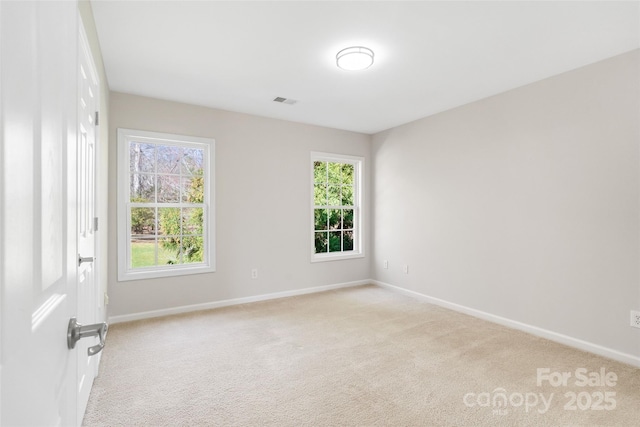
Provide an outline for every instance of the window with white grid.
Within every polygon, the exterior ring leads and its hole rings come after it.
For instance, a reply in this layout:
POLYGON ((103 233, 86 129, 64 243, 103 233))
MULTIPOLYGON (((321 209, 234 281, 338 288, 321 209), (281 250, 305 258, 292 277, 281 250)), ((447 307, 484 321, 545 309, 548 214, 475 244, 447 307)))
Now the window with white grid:
POLYGON ((361 213, 362 177, 363 158, 358 157, 314 152, 311 156, 312 184, 312 261, 324 261, 357 257, 363 256, 362 251, 361 213))
POLYGON ((213 204, 213 164, 214 143, 212 139, 124 129, 118 129, 119 172, 118 213, 119 280, 126 280, 200 273, 214 271, 213 204))

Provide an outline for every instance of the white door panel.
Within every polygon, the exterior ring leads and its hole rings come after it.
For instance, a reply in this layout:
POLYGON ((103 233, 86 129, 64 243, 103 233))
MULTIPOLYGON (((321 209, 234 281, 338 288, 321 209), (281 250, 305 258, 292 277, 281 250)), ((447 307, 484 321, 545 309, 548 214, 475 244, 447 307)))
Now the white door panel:
MULTIPOLYGON (((77 171, 78 159, 79 100, 78 59, 79 19, 76 1, 2 2, 0 6, 0 189, 0 425, 77 425, 81 419, 78 389, 80 366, 91 365, 85 348, 96 341, 92 339, 81 340, 73 351, 67 347, 67 329, 70 317, 79 316, 78 307, 85 307, 85 297, 95 306, 95 296, 86 296, 90 291, 83 288, 82 301, 78 297, 78 258, 79 253, 77 171)), ((84 285, 95 274, 93 267, 81 269, 84 285)), ((85 176, 87 188, 94 185, 93 178, 85 176)))

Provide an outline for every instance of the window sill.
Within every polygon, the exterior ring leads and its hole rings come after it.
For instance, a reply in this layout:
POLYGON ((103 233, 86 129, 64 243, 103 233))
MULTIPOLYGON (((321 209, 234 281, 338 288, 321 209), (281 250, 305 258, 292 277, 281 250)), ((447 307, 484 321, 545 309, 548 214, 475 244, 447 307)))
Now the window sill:
POLYGON ((168 277, 182 276, 215 272, 215 268, 207 265, 202 265, 200 266, 178 267, 173 268, 148 270, 142 269, 131 270, 123 272, 119 272, 118 277, 118 282, 168 277))
POLYGON ((346 260, 351 259, 364 258, 364 253, 358 252, 359 253, 342 254, 338 255, 328 254, 317 255, 317 254, 312 255, 311 262, 313 263, 322 262, 335 261, 346 260))

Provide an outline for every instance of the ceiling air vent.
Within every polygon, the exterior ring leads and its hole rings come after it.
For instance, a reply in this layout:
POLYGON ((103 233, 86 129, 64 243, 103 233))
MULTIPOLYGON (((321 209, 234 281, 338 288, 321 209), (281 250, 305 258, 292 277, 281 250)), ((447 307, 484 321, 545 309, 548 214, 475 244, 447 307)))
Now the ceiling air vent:
POLYGON ((289 99, 282 97, 277 97, 272 100, 275 102, 291 105, 293 105, 297 103, 298 102, 297 100, 289 99))

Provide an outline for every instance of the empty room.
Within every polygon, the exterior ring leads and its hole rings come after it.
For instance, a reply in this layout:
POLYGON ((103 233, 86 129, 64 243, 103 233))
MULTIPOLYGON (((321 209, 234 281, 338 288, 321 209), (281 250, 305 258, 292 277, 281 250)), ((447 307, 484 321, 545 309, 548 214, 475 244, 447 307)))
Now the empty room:
POLYGON ((61 1, 0 1, 0 426, 637 426, 640 419, 640 1, 263 1, 65 0, 61 1))

